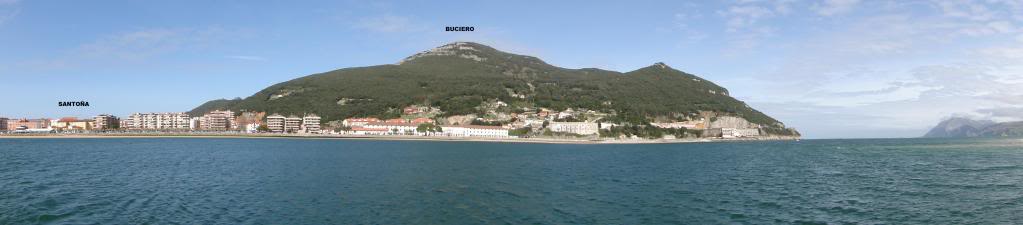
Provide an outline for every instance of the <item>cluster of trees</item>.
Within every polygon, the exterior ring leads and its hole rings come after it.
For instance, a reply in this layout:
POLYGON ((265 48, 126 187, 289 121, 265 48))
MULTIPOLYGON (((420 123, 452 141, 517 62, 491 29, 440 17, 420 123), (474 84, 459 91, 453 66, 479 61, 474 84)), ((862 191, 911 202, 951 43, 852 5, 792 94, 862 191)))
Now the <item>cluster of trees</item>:
POLYGON ((608 129, 603 129, 599 130, 599 135, 602 137, 616 137, 625 136, 629 137, 633 136, 653 139, 662 138, 663 136, 670 135, 677 138, 694 137, 698 137, 703 134, 697 130, 690 130, 683 128, 661 128, 653 126, 639 125, 632 125, 630 126, 615 126, 608 129))
POLYGON ((441 126, 431 123, 422 123, 417 126, 416 131, 420 133, 439 133, 443 132, 443 130, 441 126))

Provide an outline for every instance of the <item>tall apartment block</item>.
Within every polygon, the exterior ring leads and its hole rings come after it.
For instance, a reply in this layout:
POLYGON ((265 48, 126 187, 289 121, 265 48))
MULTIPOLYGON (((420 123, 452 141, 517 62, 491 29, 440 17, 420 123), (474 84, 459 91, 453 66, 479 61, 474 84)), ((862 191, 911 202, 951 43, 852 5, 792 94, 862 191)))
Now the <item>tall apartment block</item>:
POLYGON ((94 123, 93 128, 101 130, 108 129, 115 129, 120 128, 120 119, 115 116, 107 114, 102 114, 94 117, 94 123))
POLYGON ((134 129, 152 129, 161 130, 176 129, 185 130, 189 129, 190 121, 189 123, 190 117, 184 113, 135 113, 129 116, 130 122, 130 126, 125 128, 134 129))

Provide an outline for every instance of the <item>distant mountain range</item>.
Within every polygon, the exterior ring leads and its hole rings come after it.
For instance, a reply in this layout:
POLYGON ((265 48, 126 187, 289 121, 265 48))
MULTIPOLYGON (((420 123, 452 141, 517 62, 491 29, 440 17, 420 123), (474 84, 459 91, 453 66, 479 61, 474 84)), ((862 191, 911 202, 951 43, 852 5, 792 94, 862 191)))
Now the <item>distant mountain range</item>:
POLYGON ((195 116, 218 109, 301 115, 305 113, 316 113, 329 122, 351 117, 372 116, 382 118, 400 117, 402 107, 413 105, 437 107, 447 116, 474 114, 480 115, 480 104, 490 101, 499 100, 515 108, 546 108, 554 110, 577 109, 582 108, 615 114, 610 120, 644 124, 658 118, 678 119, 699 117, 710 112, 717 116, 734 116, 762 126, 768 132, 776 131, 786 134, 799 134, 779 121, 730 96, 728 90, 706 79, 674 69, 663 63, 658 63, 626 73, 591 68, 569 69, 551 65, 535 57, 507 53, 481 44, 469 42, 455 42, 410 56, 396 64, 341 69, 302 77, 270 86, 244 99, 208 101, 188 113, 195 116))
POLYGON ((974 120, 966 118, 955 117, 943 121, 929 131, 924 137, 933 138, 958 137, 1018 137, 1023 136, 1023 121, 998 123, 988 120, 974 120))

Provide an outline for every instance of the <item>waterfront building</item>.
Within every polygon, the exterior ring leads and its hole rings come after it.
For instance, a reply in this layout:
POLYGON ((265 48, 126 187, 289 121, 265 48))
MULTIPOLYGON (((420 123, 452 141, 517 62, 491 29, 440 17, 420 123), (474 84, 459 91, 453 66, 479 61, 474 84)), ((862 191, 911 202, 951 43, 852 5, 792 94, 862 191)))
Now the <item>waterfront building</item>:
POLYGON ((376 118, 368 117, 366 118, 349 118, 342 121, 342 125, 344 126, 351 127, 357 127, 366 125, 367 123, 376 122, 380 122, 380 120, 376 118))
POLYGON ((302 119, 302 131, 305 133, 321 133, 321 124, 320 126, 321 117, 318 116, 314 114, 306 114, 302 119))
POLYGON ((489 126, 467 125, 453 125, 449 126, 441 126, 442 130, 442 134, 447 136, 468 137, 509 137, 509 130, 505 128, 498 126, 489 126))
POLYGON ((135 113, 129 116, 131 122, 128 127, 124 128, 133 129, 162 130, 185 130, 190 128, 190 123, 191 117, 181 111, 177 113, 135 113))
POLYGON ((406 123, 384 122, 372 122, 364 125, 362 128, 381 129, 386 129, 388 134, 407 134, 411 135, 416 133, 417 124, 406 123))
POLYGON ((4 131, 8 130, 8 118, 0 117, 0 131, 4 131))
POLYGON ((599 129, 599 124, 591 122, 550 122, 548 127, 552 132, 573 133, 571 134, 588 135, 597 134, 599 129))
POLYGON ((126 118, 124 118, 119 120, 119 128, 126 129, 131 127, 133 123, 130 117, 126 118))
POLYGON ((232 130, 238 126, 233 124, 235 119, 234 112, 227 110, 215 110, 210 112, 203 115, 199 121, 198 127, 202 130, 221 131, 232 130))
POLYGON ((391 130, 384 128, 376 128, 356 127, 352 127, 350 131, 352 134, 361 135, 385 135, 391 132, 391 130))
POLYGON ((31 129, 35 130, 42 129, 49 129, 50 127, 51 120, 46 118, 38 119, 26 119, 25 118, 16 120, 10 119, 7 122, 7 130, 22 130, 31 129))
POLYGON ((282 116, 278 114, 271 114, 273 115, 267 117, 266 120, 267 128, 272 132, 280 133, 285 131, 284 126, 285 128, 285 123, 286 117, 282 116))
POLYGON ((293 133, 299 131, 301 128, 302 122, 302 118, 293 115, 286 118, 285 117, 284 126, 284 131, 287 133, 293 133))
POLYGON ((94 129, 102 130, 111 129, 118 129, 121 124, 121 120, 117 117, 112 115, 106 114, 101 114, 93 117, 94 125, 94 129))
POLYGON ((83 119, 79 119, 75 117, 66 117, 56 120, 52 120, 50 126, 52 129, 61 130, 91 130, 93 127, 93 120, 83 119))

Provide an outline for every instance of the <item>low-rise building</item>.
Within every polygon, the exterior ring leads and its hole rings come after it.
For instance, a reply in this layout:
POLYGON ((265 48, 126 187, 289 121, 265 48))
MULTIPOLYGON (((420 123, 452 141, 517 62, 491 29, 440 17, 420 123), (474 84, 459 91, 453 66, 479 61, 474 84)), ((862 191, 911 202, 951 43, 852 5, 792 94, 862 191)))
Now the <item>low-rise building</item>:
POLYGON ((599 124, 592 122, 550 122, 547 127, 553 132, 572 133, 572 134, 587 135, 597 134, 599 129, 599 124))
POLYGON ((505 128, 498 126, 490 126, 468 125, 453 125, 449 126, 441 126, 442 130, 442 134, 447 136, 462 137, 509 137, 509 130, 505 128))
POLYGON ((38 119, 29 119, 23 118, 18 120, 9 119, 7 123, 7 129, 10 130, 43 129, 50 129, 51 120, 46 118, 38 119))
POLYGON ((368 117, 366 118, 349 118, 342 121, 342 125, 348 127, 357 127, 366 125, 367 123, 376 122, 380 122, 380 120, 376 118, 368 117))
POLYGON ((52 120, 50 126, 52 129, 61 130, 91 130, 93 127, 93 120, 83 119, 79 119, 75 117, 66 117, 56 120, 52 120))
POLYGON ((368 123, 361 128, 384 129, 388 130, 387 134, 404 135, 412 135, 416 133, 417 124, 405 123, 381 122, 371 122, 373 123, 368 123))
POLYGON ((386 135, 392 132, 388 129, 384 128, 376 128, 356 127, 352 127, 350 131, 352 134, 361 135, 386 135))
POLYGON ((273 114, 267 117, 266 118, 266 123, 267 127, 270 131, 271 132, 280 133, 285 132, 285 123, 286 117, 282 116, 278 114, 273 114))

